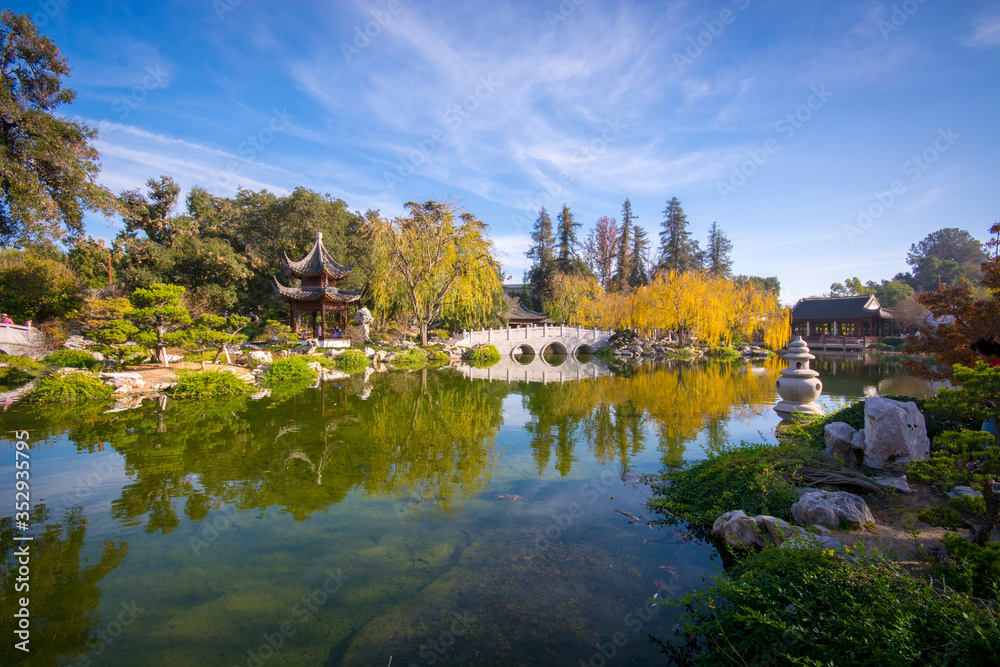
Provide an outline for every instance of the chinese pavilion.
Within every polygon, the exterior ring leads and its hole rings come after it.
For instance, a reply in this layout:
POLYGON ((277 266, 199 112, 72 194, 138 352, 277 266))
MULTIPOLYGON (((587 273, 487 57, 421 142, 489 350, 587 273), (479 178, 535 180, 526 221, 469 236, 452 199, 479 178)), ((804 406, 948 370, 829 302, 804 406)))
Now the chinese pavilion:
POLYGON ((358 301, 362 290, 342 290, 337 287, 337 282, 349 276, 354 265, 344 266, 335 261, 322 244, 322 232, 317 232, 314 246, 302 260, 294 262, 284 255, 285 268, 288 273, 301 280, 301 287, 285 287, 275 280, 276 291, 290 304, 290 325, 292 332, 296 332, 298 313, 312 312, 312 336, 319 339, 330 339, 342 337, 348 321, 347 311, 350 303, 358 301), (327 314, 334 314, 339 323, 339 331, 332 334, 325 329, 327 314))

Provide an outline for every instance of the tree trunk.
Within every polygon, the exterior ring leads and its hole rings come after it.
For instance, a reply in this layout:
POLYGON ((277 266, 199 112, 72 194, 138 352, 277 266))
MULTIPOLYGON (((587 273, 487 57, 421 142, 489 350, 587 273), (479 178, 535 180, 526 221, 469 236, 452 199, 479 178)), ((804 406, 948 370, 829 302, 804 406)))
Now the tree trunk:
POLYGON ((997 523, 1000 513, 1000 498, 993 492, 993 483, 988 479, 983 485, 982 491, 985 502, 985 511, 983 521, 980 527, 974 530, 971 540, 973 544, 980 546, 984 545, 988 542, 993 530, 997 523))
POLYGON ((428 326, 426 321, 422 320, 421 319, 420 326, 421 346, 423 347, 427 346, 427 332, 428 326))

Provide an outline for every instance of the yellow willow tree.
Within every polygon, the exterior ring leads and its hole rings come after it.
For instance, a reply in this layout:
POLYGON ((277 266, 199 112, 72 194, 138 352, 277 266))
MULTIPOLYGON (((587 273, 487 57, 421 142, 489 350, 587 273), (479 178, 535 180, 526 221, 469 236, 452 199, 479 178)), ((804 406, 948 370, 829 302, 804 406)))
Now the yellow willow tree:
POLYGON ((484 321, 499 300, 502 290, 500 267, 493 244, 486 233, 487 224, 449 203, 428 201, 421 204, 410 202, 405 205, 411 215, 388 221, 376 215, 365 223, 364 232, 372 244, 373 267, 370 282, 374 307, 381 316, 400 306, 413 313, 420 323, 421 344, 426 346, 428 327, 441 317, 457 316, 466 319, 473 315, 484 321))
POLYGON ((577 325, 588 325, 593 323, 593 311, 604 295, 604 291, 594 277, 577 274, 557 273, 550 278, 550 292, 543 300, 543 308, 552 320, 577 325))
POLYGON ((781 306, 771 292, 753 285, 741 285, 732 280, 697 271, 679 273, 671 271, 658 274, 651 283, 637 290, 632 296, 627 311, 610 312, 611 303, 597 319, 617 328, 628 326, 649 334, 655 329, 677 331, 683 341, 695 338, 706 344, 731 344, 734 337, 747 340, 762 340, 768 348, 779 348, 786 343, 790 332, 790 317, 788 309, 781 306))

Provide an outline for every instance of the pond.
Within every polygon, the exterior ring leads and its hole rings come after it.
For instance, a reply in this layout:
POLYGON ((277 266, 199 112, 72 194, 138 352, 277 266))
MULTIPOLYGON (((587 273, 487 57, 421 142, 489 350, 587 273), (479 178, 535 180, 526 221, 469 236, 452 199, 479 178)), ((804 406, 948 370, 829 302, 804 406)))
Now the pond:
MULTIPOLYGON (((489 369, 437 369, 367 374, 282 395, 223 401, 148 400, 134 409, 117 409, 104 402, 53 406, 12 405, 3 415, 2 498, 15 498, 15 431, 28 431, 32 517, 28 593, 15 593, 15 531, 10 501, 3 508, 5 626, 20 596, 30 595, 30 655, 15 649, 8 638, 0 651, 2 662, 38 665, 622 665, 660 661, 648 634, 668 639, 675 619, 649 599, 683 594, 719 568, 712 548, 682 533, 653 530, 645 522, 647 492, 638 477, 730 442, 775 440, 774 381, 783 364, 776 360, 747 364, 578 361, 509 360, 489 369)), ((908 378, 896 363, 858 355, 830 355, 817 360, 829 409, 871 393, 927 395, 927 387, 908 378)))

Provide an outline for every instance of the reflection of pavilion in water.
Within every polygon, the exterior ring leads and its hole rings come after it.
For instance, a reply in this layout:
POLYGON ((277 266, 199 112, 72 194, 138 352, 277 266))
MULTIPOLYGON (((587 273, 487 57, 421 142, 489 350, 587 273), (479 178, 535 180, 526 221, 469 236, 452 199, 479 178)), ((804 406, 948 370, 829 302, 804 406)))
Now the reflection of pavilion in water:
POLYGON ((612 375, 606 364, 590 359, 588 354, 584 361, 576 356, 566 355, 546 355, 522 354, 514 358, 506 354, 493 366, 482 368, 473 367, 462 364, 457 367, 458 371, 468 379, 498 381, 544 383, 576 381, 588 378, 594 378, 612 375))

